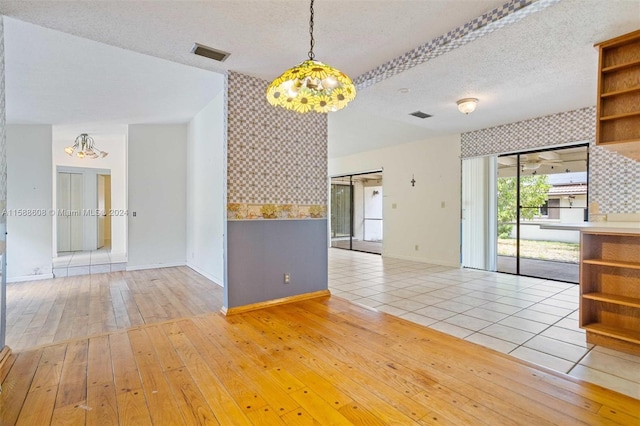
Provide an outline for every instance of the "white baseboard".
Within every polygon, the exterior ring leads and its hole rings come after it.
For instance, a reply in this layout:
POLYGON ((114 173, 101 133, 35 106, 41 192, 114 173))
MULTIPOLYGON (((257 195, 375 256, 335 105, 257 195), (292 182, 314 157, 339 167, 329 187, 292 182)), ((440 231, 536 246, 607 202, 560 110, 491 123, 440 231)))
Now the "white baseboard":
POLYGON ((170 267, 187 266, 185 262, 178 262, 174 263, 170 263, 152 264, 145 265, 127 266, 126 271, 132 271, 150 269, 166 268, 170 267))
POLYGON ((40 280, 50 279, 54 278, 53 273, 49 274, 44 274, 32 275, 7 278, 7 283, 22 282, 40 280))
POLYGON ((396 259, 412 261, 437 265, 442 266, 446 266, 456 268, 460 268, 461 266, 459 262, 453 262, 447 261, 440 259, 420 258, 416 257, 391 254, 384 253, 383 258, 392 258, 396 259))
POLYGON ((190 268, 196 272, 223 288, 225 286, 222 284, 223 280, 208 273, 204 271, 196 266, 189 263, 188 262, 186 266, 190 268))

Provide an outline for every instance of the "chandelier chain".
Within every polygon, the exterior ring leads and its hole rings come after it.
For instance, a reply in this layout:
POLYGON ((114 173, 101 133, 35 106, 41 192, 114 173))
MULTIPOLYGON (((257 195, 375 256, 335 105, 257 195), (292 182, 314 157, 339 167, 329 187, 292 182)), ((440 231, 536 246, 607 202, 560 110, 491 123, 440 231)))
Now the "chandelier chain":
POLYGON ((314 35, 313 37, 314 19, 314 10, 313 8, 314 0, 310 0, 310 19, 309 23, 310 27, 309 29, 310 37, 310 49, 308 53, 309 58, 310 60, 314 60, 315 56, 313 49, 315 44, 314 35))

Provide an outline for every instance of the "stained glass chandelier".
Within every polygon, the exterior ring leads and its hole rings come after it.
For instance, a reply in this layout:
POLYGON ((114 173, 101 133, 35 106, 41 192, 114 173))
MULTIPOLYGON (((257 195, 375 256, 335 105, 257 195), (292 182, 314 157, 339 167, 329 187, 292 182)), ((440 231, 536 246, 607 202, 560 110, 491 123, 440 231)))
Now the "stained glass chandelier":
POLYGON ((95 159, 96 158, 105 158, 108 154, 107 152, 99 150, 95 145, 94 139, 87 134, 83 133, 78 136, 75 140, 74 144, 63 149, 70 156, 76 155, 77 157, 82 159, 87 158, 95 159))
POLYGON ((309 59, 286 71, 268 86, 266 94, 268 102, 272 105, 281 107, 301 113, 312 111, 323 113, 335 111, 343 108, 356 97, 356 89, 351 79, 345 74, 334 68, 314 59, 315 55, 313 49, 315 42, 313 35, 314 17, 313 0, 310 1, 310 49, 308 53, 309 59))

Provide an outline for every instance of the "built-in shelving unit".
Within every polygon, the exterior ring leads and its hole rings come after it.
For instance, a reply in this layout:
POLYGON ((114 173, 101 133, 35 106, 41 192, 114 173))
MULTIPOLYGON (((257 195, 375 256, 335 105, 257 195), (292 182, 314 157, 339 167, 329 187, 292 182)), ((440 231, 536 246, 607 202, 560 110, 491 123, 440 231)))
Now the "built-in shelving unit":
POLYGON ((640 354, 640 234, 635 234, 608 232, 595 232, 584 230, 581 234, 580 307, 580 326, 587 331, 587 342, 609 347, 631 353, 640 354))
POLYGON ((640 30, 597 44, 599 51, 599 62, 597 116, 596 141, 597 145, 604 145, 632 158, 640 159, 640 30), (633 143, 633 146, 621 146, 628 143, 633 143))

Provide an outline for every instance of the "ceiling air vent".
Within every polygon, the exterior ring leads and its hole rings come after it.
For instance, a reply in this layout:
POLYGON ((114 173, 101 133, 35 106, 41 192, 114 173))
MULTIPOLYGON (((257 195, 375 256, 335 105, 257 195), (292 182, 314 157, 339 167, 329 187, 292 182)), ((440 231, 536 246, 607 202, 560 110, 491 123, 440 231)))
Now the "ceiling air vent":
POLYGON ((425 113, 421 111, 418 111, 414 112, 409 114, 409 115, 422 119, 432 117, 432 115, 425 113))
POLYGON ((198 43, 194 43, 194 44, 191 50, 191 53, 212 59, 216 61, 222 62, 227 59, 231 54, 223 51, 222 51, 206 46, 202 45, 198 43))

